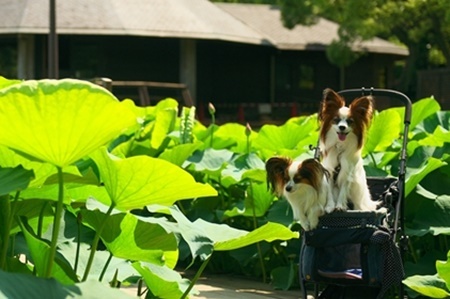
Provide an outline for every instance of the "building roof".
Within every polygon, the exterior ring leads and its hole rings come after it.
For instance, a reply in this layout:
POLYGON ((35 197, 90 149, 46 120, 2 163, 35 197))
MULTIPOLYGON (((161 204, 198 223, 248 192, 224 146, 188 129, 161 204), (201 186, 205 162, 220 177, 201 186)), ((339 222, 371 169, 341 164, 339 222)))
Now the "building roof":
MULTIPOLYGON (((57 0, 57 33, 62 34, 101 35, 122 35, 206 39, 220 40, 253 44, 270 45, 283 50, 323 50, 337 35, 337 24, 323 19, 317 24, 309 27, 297 26, 292 30, 283 27, 280 18, 280 11, 276 6, 265 5, 214 3, 207 0, 91 0, 57 0)), ((0 34, 47 34, 49 30, 49 0, 3 0, 0 12, 0 34)), ((380 39, 375 39, 369 42, 363 42, 360 46, 370 52, 375 52, 402 55, 408 55, 407 50, 401 47, 380 39)))
MULTIPOLYGON (((309 26, 305 26, 297 25, 291 30, 284 27, 281 21, 281 10, 276 6, 270 5, 248 4, 220 3, 216 3, 216 5, 262 35, 272 44, 278 48, 284 50, 304 50, 308 49, 315 50, 324 50, 333 40, 338 39, 338 24, 322 18, 315 25, 309 26)), ((408 55, 407 49, 394 44, 385 40, 379 38, 375 38, 369 41, 364 41, 359 44, 354 46, 355 50, 365 50, 371 52, 401 55, 408 55)))

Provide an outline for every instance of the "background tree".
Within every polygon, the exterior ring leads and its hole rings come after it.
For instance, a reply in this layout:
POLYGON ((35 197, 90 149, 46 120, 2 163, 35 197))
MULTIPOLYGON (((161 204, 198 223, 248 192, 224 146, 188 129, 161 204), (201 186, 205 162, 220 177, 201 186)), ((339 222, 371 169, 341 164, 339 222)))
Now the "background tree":
POLYGON ((396 87, 410 95, 414 95, 417 70, 447 65, 450 60, 450 8, 448 0, 373 0, 369 1, 349 0, 278 0, 278 4, 281 6, 284 25, 289 28, 293 28, 296 24, 313 25, 322 17, 335 21, 339 24, 339 40, 334 41, 327 50, 329 60, 336 65, 344 67, 352 63, 358 56, 348 56, 348 49, 357 44, 361 40, 367 40, 377 36, 405 45, 408 49, 410 54, 406 61, 403 71, 396 87))

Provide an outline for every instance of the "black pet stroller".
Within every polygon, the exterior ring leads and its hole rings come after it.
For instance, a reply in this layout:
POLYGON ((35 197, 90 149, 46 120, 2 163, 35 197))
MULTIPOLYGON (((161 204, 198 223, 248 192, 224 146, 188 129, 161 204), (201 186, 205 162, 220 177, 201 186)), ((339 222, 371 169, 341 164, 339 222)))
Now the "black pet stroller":
MULTIPOLYGON (((406 151, 408 131, 411 117, 411 100, 405 95, 396 91, 384 89, 361 89, 348 89, 337 93, 349 100, 364 95, 370 95, 374 97, 393 98, 401 100, 405 106, 403 143, 400 154, 398 177, 368 177, 367 181, 373 200, 381 200, 388 213, 376 211, 371 212, 350 210, 330 213, 321 217, 317 228, 302 232, 302 243, 300 252, 299 275, 303 298, 307 298, 307 286, 313 286, 314 298, 385 298, 394 293, 403 298, 402 280, 404 276, 403 265, 403 256, 407 246, 407 239, 404 233, 403 213, 404 209, 404 194, 406 163, 406 151)), ((319 151, 318 146, 315 150, 315 157, 319 159, 319 151)))

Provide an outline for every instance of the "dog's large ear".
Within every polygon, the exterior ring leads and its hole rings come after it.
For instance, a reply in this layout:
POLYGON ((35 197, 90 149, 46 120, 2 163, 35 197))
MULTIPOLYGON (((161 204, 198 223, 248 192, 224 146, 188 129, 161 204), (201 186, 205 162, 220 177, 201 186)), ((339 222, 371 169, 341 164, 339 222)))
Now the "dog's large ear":
POLYGON ((374 102, 372 96, 364 96, 353 100, 353 102, 349 105, 351 115, 355 120, 357 119, 361 121, 366 128, 369 124, 373 116, 374 110, 374 102))
POLYGON ((278 195, 282 195, 282 190, 284 183, 284 177, 286 169, 288 168, 291 162, 290 158, 278 157, 272 157, 266 162, 267 182, 268 189, 272 192, 278 195))
POLYGON ((337 93, 333 90, 329 88, 328 88, 323 91, 323 96, 318 115, 320 121, 324 121, 326 117, 327 116, 332 115, 334 116, 338 110, 344 106, 345 106, 345 100, 337 93))
POLYGON ((311 183, 314 188, 317 189, 319 188, 322 178, 326 171, 325 169, 320 162, 316 159, 310 158, 312 159, 307 159, 302 162, 302 165, 300 171, 301 176, 308 179, 311 183))

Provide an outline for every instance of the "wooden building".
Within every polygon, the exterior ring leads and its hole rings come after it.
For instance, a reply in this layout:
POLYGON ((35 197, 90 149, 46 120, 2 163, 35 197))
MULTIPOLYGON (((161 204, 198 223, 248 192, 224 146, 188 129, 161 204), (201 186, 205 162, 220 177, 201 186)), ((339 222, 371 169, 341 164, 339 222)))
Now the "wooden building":
MULTIPOLYGON (((138 81, 182 84, 188 88, 193 102, 199 109, 200 117, 207 118, 206 107, 210 101, 217 107, 219 119, 223 121, 257 121, 267 116, 283 119, 293 115, 316 112, 323 88, 340 89, 341 75, 345 75, 345 87, 382 87, 389 88, 393 86, 395 63, 408 55, 407 50, 381 39, 376 39, 356 45, 354 50, 364 53, 355 63, 342 72, 327 61, 325 47, 337 38, 337 24, 323 19, 312 27, 298 26, 291 30, 282 27, 280 11, 276 6, 245 4, 213 3, 206 0, 58 0, 56 13, 59 51, 59 78, 71 77, 89 80, 98 77, 108 78, 114 81, 138 81)), ((48 77, 48 58, 49 6, 47 0, 3 0, 0 12, 0 75, 11 78, 36 79, 48 77)), ((168 96, 183 99, 180 90, 167 88, 157 88, 155 84, 150 86, 147 104, 168 96)), ((113 92, 120 97, 138 97, 137 89, 121 88, 113 85, 113 92)))

